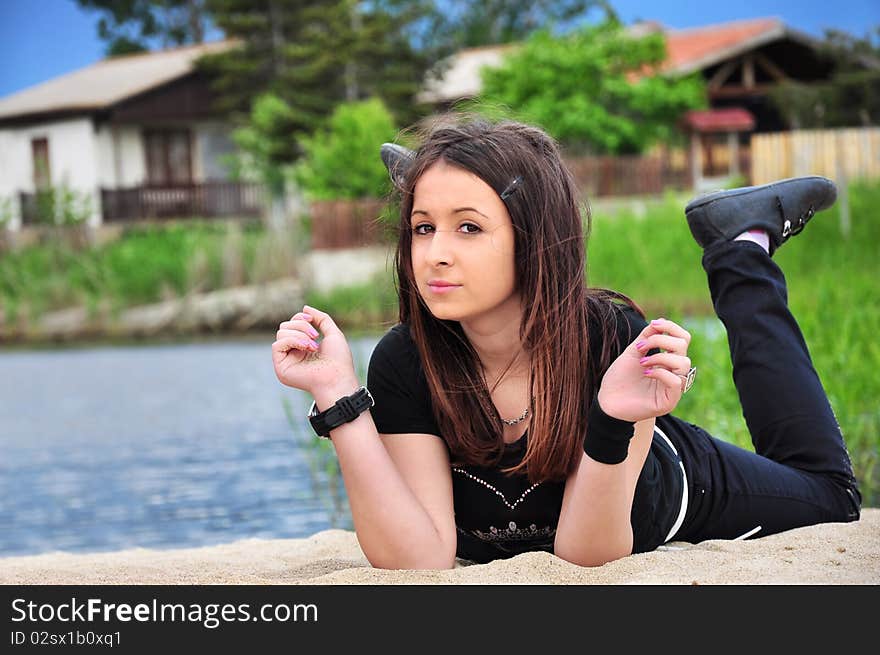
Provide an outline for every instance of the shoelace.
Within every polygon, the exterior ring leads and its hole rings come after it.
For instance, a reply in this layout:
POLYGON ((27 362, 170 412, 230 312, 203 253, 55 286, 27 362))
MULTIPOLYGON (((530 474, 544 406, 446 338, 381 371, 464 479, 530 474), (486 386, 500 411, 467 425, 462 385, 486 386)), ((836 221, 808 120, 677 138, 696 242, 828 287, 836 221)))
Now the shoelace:
POLYGON ((798 217, 797 225, 793 228, 790 221, 786 219, 783 226, 782 234, 783 238, 788 238, 799 233, 803 230, 806 223, 815 213, 814 206, 811 204, 805 213, 798 217))

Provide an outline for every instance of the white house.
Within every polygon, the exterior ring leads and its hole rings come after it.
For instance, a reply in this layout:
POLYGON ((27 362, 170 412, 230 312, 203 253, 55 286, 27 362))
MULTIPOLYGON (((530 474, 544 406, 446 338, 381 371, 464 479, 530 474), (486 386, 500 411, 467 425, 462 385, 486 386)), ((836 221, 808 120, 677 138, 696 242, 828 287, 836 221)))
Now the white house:
POLYGON ((233 44, 223 41, 156 52, 110 58, 0 99, 0 201, 12 198, 12 230, 37 220, 34 199, 38 189, 63 186, 92 198, 93 216, 88 220, 93 226, 105 221, 193 214, 209 215, 253 213, 260 211, 257 189, 229 182, 222 156, 233 151, 229 126, 217 117, 211 106, 212 96, 206 77, 193 66, 201 55, 228 49, 233 44))

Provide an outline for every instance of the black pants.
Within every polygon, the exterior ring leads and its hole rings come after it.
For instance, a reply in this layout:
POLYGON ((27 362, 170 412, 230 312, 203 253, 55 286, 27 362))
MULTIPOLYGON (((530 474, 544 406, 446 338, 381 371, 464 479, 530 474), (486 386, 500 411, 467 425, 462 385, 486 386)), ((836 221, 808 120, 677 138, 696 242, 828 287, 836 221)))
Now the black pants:
POLYGON ((684 522, 673 539, 690 542, 740 537, 760 526, 755 538, 815 523, 853 521, 859 518, 861 499, 841 431, 812 362, 800 328, 788 308, 786 284, 782 271, 760 246, 746 241, 716 243, 705 251, 702 259, 716 313, 726 328, 733 366, 733 375, 755 451, 751 452, 710 436, 696 425, 679 421, 681 453, 688 479, 689 503, 684 522))

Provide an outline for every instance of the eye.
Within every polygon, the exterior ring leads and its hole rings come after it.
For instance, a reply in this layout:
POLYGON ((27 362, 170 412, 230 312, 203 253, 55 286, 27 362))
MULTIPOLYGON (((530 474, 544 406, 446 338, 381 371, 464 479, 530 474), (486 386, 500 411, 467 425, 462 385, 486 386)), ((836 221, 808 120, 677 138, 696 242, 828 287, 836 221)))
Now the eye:
MULTIPOLYGON (((482 229, 477 225, 470 223, 462 223, 458 230, 463 234, 472 235, 482 232, 482 229)), ((426 235, 436 230, 433 226, 426 223, 421 223, 412 228, 412 232, 416 235, 426 235)))

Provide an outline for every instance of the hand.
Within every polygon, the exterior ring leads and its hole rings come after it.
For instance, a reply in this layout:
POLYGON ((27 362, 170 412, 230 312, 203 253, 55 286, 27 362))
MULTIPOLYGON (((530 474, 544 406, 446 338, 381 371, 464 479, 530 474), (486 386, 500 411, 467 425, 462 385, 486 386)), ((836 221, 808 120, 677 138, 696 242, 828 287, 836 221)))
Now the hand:
POLYGON ((683 391, 683 376, 687 375, 691 365, 687 352, 691 337, 689 333, 674 322, 662 318, 653 320, 618 357, 607 370, 600 385, 598 398, 600 407, 608 415, 619 419, 635 422, 669 413, 677 406, 683 391), (666 351, 648 357, 647 352, 656 348, 666 351))
POLYGON ((320 390, 355 386, 345 393, 352 393, 358 385, 351 352, 344 335, 329 315, 306 305, 301 312, 294 315, 290 320, 281 323, 272 347, 273 362, 276 375, 283 384, 309 392, 314 396, 320 390), (320 333, 324 334, 323 341, 317 343, 320 333))

